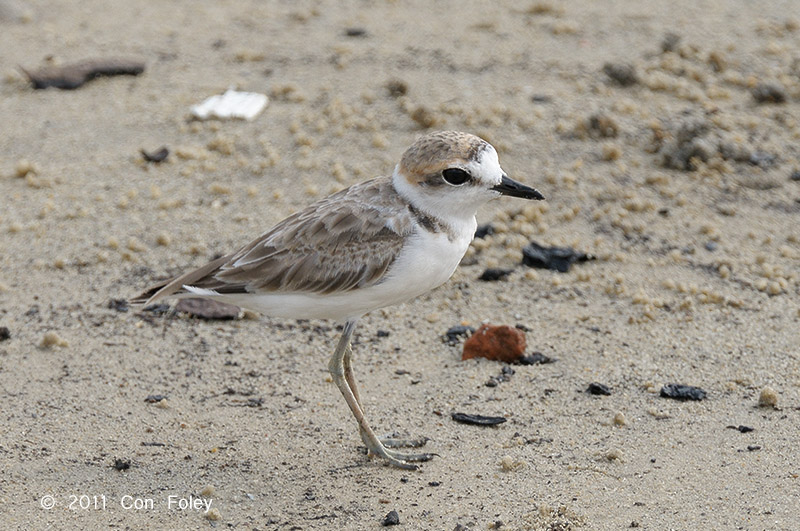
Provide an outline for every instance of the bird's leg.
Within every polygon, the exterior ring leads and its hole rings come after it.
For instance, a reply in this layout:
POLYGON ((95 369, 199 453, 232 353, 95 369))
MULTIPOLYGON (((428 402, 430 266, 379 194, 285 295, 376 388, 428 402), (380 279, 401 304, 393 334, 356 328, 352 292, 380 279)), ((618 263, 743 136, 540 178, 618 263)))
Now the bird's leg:
MULTIPOLYGON (((360 398, 352 366, 352 349, 350 343, 348 342, 343 358, 344 377, 354 396, 359 407, 363 413, 364 409, 360 398)), ((411 447, 416 448, 424 446, 429 439, 425 437, 416 439, 403 439, 399 438, 393 434, 378 438, 386 449, 390 448, 411 447)), ((420 455, 408 455, 399 458, 406 460, 419 461, 426 461, 431 459, 432 454, 424 454, 420 455)), ((362 441, 368 446, 366 435, 364 430, 360 429, 362 441)), ((394 452, 387 450, 391 455, 400 456, 394 452)))
POLYGON ((353 320, 345 323, 343 333, 329 362, 329 370, 333 379, 351 410, 358 424, 362 438, 369 451, 384 458, 392 465, 406 469, 417 469, 418 467, 408 461, 422 461, 431 459, 433 455, 425 454, 417 456, 403 456, 387 449, 381 442, 370 427, 362 411, 356 389, 350 386, 355 383, 352 377, 352 366, 349 358, 351 354, 350 341, 357 321, 353 320), (345 369, 345 358, 348 358, 347 363, 349 370, 345 369), (349 374, 349 379, 344 375, 349 374))

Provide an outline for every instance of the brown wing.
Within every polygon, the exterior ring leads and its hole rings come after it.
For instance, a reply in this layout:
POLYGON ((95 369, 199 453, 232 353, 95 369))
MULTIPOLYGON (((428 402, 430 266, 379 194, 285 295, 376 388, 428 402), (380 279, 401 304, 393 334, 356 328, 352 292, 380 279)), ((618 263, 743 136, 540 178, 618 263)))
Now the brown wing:
POLYGON ((212 290, 222 293, 237 293, 259 291, 304 292, 322 294, 355 289, 377 283, 393 262, 405 242, 405 237, 412 229, 412 218, 407 205, 394 191, 389 178, 384 177, 358 184, 321 200, 285 219, 272 229, 238 251, 143 294, 150 295, 147 303, 180 292, 183 285, 212 290))

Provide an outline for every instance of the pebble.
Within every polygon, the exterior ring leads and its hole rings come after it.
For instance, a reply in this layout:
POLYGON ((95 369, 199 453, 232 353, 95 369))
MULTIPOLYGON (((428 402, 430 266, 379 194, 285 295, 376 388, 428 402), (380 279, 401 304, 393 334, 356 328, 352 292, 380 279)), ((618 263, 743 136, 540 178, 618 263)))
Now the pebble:
POLYGON ((400 524, 399 513, 395 510, 393 510, 386 514, 386 515, 381 521, 381 525, 385 527, 388 526, 394 526, 400 524))
POLYGON ((779 84, 772 82, 761 82, 754 87, 751 91, 751 93, 756 102, 762 104, 766 103, 781 104, 786 102, 788 98, 785 88, 779 84))
POLYGON ((662 387, 660 391, 660 397, 669 398, 679 400, 689 400, 698 401, 706 398, 706 393, 702 388, 679 384, 667 384, 662 387))
POLYGON ((758 407, 767 407, 778 408, 778 394, 772 387, 766 386, 761 390, 758 401, 758 407))
POLYGON ((623 412, 618 412, 613 416, 613 421, 614 425, 620 426, 624 426, 628 424, 628 422, 626 417, 623 412))
POLYGON ((533 241, 523 248, 523 264, 530 267, 537 268, 555 270, 562 273, 568 272, 571 267, 574 263, 593 260, 594 256, 566 247, 545 247, 533 241))
POLYGON ((207 498, 212 497, 216 494, 216 489, 211 485, 207 485, 199 492, 202 496, 207 498))
POLYGON ((51 348, 56 346, 61 347, 68 347, 68 342, 62 338, 54 331, 50 331, 45 333, 41 341, 40 346, 44 348, 51 348))
POLYGON ((8 327, 4 326, 0 327, 0 341, 4 341, 9 340, 11 336, 10 331, 8 327))
POLYGON ((211 521, 219 521, 223 518, 220 512, 217 508, 211 508, 206 514, 206 518, 211 521))
POLYGON ((607 396, 612 394, 610 388, 606 385, 601 383, 593 382, 589 384, 586 390, 589 394, 596 395, 603 395, 607 396))
POLYGON ((504 417, 478 415, 455 412, 451 414, 451 418, 455 421, 464 424, 485 426, 489 426, 501 424, 508 420, 504 417))
POLYGON ((505 325, 495 326, 484 324, 464 343, 462 360, 481 357, 491 360, 500 360, 506 362, 514 362, 523 357, 526 346, 525 333, 519 329, 505 325))
POLYGON ((478 280, 485 281, 497 281, 505 279, 514 271, 513 269, 491 268, 487 268, 478 278, 478 280))
POLYGON ((464 325, 458 325, 452 327, 447 330, 444 336, 442 336, 443 341, 452 346, 457 345, 461 337, 467 337, 476 331, 473 327, 464 325))
POLYGON ((631 64, 627 63, 606 63, 603 67, 603 71, 608 77, 624 87, 630 86, 635 84, 638 82, 638 78, 635 67, 631 64))

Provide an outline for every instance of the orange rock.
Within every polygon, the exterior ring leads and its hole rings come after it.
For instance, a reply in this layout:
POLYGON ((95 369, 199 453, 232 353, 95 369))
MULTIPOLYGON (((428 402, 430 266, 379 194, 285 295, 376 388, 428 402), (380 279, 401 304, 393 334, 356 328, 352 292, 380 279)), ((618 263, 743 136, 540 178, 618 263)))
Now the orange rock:
POLYGON ((505 325, 497 326, 483 325, 464 343, 462 360, 480 357, 507 362, 514 362, 523 357, 526 347, 526 341, 524 331, 505 325))

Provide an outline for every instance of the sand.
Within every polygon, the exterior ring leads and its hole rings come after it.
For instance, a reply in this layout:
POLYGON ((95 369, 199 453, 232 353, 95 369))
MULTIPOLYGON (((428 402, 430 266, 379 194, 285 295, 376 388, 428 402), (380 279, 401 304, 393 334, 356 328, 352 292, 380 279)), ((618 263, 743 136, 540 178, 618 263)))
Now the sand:
POLYGON ((796 529, 800 514, 800 370, 800 15, 794 2, 436 2, 80 2, 0 1, 0 196, 0 324, 11 336, 0 341, 0 527, 7 529, 209 529, 374 529, 394 509, 403 529, 796 529), (392 169, 406 145, 431 128, 471 131, 494 143, 508 174, 541 190, 548 201, 532 206, 514 198, 495 202, 479 213, 479 223, 492 223, 496 234, 476 242, 449 283, 410 303, 364 317, 356 333, 355 362, 368 416, 378 431, 430 437, 426 448, 439 456, 414 473, 390 468, 361 454, 356 425, 325 369, 338 333, 334 323, 286 321, 251 315, 231 321, 172 319, 116 309, 111 301, 133 296, 153 281, 229 252, 312 200, 392 169), (486 360, 461 361, 461 345, 447 346, 440 338, 452 325, 488 323, 526 326, 528 350, 557 359, 552 364, 512 367, 515 373, 492 388, 504 365, 486 360), (98 57, 124 57, 146 62, 141 76, 99 78, 74 91, 34 90, 19 70, 98 57), (269 107, 253 121, 190 121, 189 107, 230 87, 270 95, 269 107), (522 247, 530 241, 576 248, 598 257, 563 274, 520 266, 522 247), (658 396, 663 384, 697 385, 708 394, 703 401, 676 401, 658 396), (505 416, 509 421, 496 427, 467 426, 450 420, 453 412, 505 416), (487 267, 514 268, 508 279, 490 283, 476 280, 487 267), (144 163, 140 151, 163 147, 171 151, 164 163, 144 163), (584 392, 592 381, 610 386, 609 397, 584 392))

